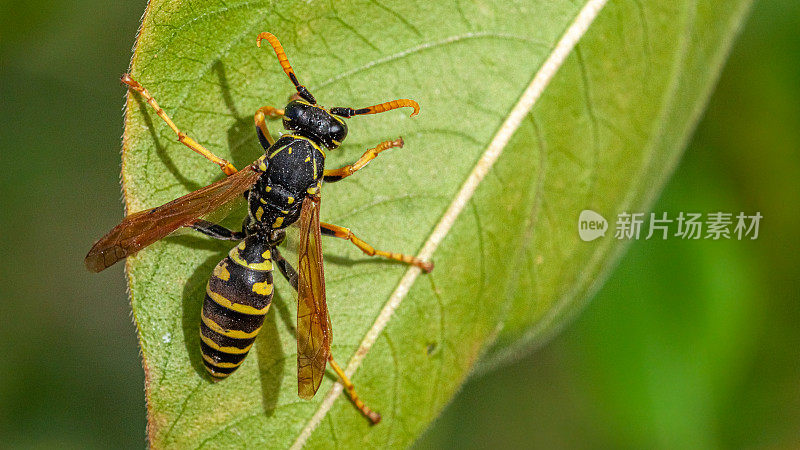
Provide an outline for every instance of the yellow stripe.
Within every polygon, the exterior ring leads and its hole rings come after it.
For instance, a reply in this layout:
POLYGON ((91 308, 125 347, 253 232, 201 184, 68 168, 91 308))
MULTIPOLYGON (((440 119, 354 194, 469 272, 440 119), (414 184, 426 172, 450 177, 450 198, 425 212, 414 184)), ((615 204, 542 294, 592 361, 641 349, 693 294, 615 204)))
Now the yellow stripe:
POLYGON ((283 135, 283 137, 290 137, 295 138, 300 140, 304 140, 311 144, 316 150, 323 154, 324 158, 325 154, 321 147, 315 142, 312 140, 306 137, 293 134, 285 134, 287 135, 283 135))
POLYGON ((217 372, 215 371, 210 367, 206 365, 204 365, 204 366, 209 373, 215 378, 225 378, 229 376, 231 374, 227 373, 217 372))
MULTIPOLYGON (((260 295, 265 296, 272 294, 273 290, 273 285, 269 282, 258 282, 253 284, 252 289, 253 292, 260 295)), ((265 315, 269 307, 269 304, 264 310, 265 315)))
POLYGON ((270 154, 269 157, 271 159, 287 147, 285 144, 284 146, 282 146, 277 149, 270 154))
POLYGON ((230 278, 230 274, 227 269, 227 265, 223 259, 223 262, 216 266, 213 271, 213 275, 219 279, 227 282, 230 278))
POLYGON ((316 174, 313 176, 316 176, 317 172, 317 162, 316 157, 313 161, 312 166, 313 164, 313 172, 311 173, 316 174))
POLYGON ((217 350, 224 353, 233 354, 244 354, 249 351, 253 344, 252 343, 243 349, 235 347, 225 347, 219 345, 211 339, 205 336, 201 332, 200 336, 201 340, 213 349, 217 350))
POLYGON ((257 329, 250 333, 245 332, 240 330, 228 330, 223 328, 214 322, 203 314, 201 314, 201 319, 205 325, 214 331, 226 337, 242 339, 255 338, 259 332, 261 327, 257 329))
POLYGON ((271 271, 273 268, 272 261, 269 259, 263 262, 259 263, 249 263, 242 258, 239 253, 238 247, 234 247, 229 253, 229 257, 233 261, 239 265, 253 270, 260 271, 271 271))
POLYGON ((321 180, 317 182, 316 186, 307 189, 307 193, 313 195, 317 194, 320 191, 321 187, 321 180))
MULTIPOLYGON (((240 313, 252 315, 264 315, 268 312, 270 305, 260 309, 247 305, 232 302, 220 294, 217 293, 210 290, 210 286, 207 285, 206 293, 211 299, 219 305, 227 309, 235 311, 240 313)), ((255 285, 260 283, 255 283, 252 290, 257 293, 255 285)), ((267 295, 266 293, 261 295, 267 295)), ((271 292, 271 287, 269 291, 271 292)))
POLYGON ((283 223, 284 219, 284 217, 277 217, 275 221, 272 226, 272 228, 276 228, 280 227, 283 223))
POLYGON ((208 356, 204 354, 203 355, 203 359, 210 364, 216 367, 221 368, 234 368, 239 366, 244 360, 244 359, 238 363, 215 362, 213 359, 208 356))

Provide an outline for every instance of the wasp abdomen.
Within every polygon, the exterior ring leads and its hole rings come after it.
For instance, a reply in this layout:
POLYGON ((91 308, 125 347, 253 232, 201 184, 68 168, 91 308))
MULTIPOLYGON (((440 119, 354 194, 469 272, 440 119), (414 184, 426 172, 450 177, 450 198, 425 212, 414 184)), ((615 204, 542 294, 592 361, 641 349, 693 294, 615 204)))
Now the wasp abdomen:
POLYGON ((215 378, 220 379, 226 377, 238 368, 245 358, 260 330, 271 302, 273 293, 272 260, 268 241, 262 235, 250 235, 229 252, 228 256, 215 267, 206 288, 206 294, 202 310, 200 332, 203 361, 208 372, 215 378))

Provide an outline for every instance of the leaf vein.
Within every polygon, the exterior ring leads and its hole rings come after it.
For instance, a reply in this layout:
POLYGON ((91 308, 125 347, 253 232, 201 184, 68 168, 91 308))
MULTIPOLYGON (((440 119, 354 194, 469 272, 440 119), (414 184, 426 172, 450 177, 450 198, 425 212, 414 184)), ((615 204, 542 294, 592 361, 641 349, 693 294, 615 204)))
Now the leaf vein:
POLYGON ((322 82, 314 86, 312 90, 318 90, 330 85, 338 81, 369 69, 373 67, 389 63, 403 58, 412 54, 470 39, 487 38, 514 40, 520 41, 540 46, 547 47, 547 44, 532 39, 511 34, 505 34, 493 32, 476 32, 450 36, 441 40, 423 43, 418 45, 384 57, 373 60, 363 65, 341 73, 322 82))

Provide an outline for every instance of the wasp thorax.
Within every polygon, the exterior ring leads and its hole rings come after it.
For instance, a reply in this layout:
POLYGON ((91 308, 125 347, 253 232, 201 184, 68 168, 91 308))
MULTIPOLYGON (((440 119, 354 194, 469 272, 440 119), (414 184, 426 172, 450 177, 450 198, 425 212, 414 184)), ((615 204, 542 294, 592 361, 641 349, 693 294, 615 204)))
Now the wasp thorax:
POLYGON ((285 128, 294 132, 312 139, 331 149, 338 147, 347 135, 347 126, 341 118, 332 115, 324 109, 316 105, 312 105, 304 100, 294 100, 285 107, 285 113, 283 122, 285 128))

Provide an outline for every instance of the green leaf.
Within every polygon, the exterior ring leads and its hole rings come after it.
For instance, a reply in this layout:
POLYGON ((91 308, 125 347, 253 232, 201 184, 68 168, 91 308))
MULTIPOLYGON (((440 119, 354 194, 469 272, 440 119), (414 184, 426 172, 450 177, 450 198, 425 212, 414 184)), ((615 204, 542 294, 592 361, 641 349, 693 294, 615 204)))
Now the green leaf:
MULTIPOLYGON (((350 135, 340 150, 328 152, 328 168, 348 163, 377 142, 403 135, 406 148, 389 150, 350 179, 324 186, 322 220, 348 227, 376 248, 409 253, 433 250, 434 273, 416 277, 404 265, 368 258, 345 240, 325 240, 328 300, 334 331, 333 354, 343 365, 357 355, 353 380, 365 402, 383 414, 384 422, 372 428, 342 395, 323 405, 335 382, 330 376, 310 402, 296 396, 294 291, 278 276, 274 306, 249 357, 232 377, 216 384, 207 379, 200 359, 198 329, 204 287, 212 268, 231 245, 187 233, 160 241, 127 260, 132 305, 144 356, 150 444, 154 447, 287 447, 296 442, 314 446, 408 446, 442 410, 483 354, 488 368, 542 342, 577 312, 601 282, 624 246, 610 234, 589 244, 578 239, 578 212, 589 207, 613 221, 620 211, 646 211, 672 169, 702 109, 750 1, 624 1, 607 3, 563 63, 557 60, 532 110, 518 103, 565 34, 576 32, 572 23, 586 3, 565 1, 495 2, 277 2, 152 0, 145 14, 131 69, 183 131, 240 168, 260 155, 251 115, 262 105, 282 106, 293 89, 269 48, 255 48, 255 35, 264 30, 279 36, 298 75, 323 105, 365 106, 396 98, 414 98, 423 108, 414 119, 401 111, 350 119, 350 135), (481 163, 491 148, 502 153, 493 165, 481 163), (521 124, 506 121, 520 112, 521 124)), ((182 146, 139 96, 128 96, 122 174, 128 212, 156 206, 223 177, 217 167, 182 146)), ((280 122, 270 122, 274 134, 280 122)))

